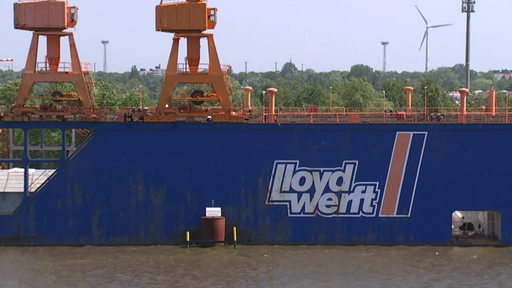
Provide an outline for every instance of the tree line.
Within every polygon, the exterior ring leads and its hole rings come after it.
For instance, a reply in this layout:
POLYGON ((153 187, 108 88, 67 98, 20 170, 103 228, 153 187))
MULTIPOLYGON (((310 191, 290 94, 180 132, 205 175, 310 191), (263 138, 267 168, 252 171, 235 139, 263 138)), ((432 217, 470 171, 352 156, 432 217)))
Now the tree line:
MULTIPOLYGON (((458 103, 449 95, 449 91, 455 91, 464 86, 464 65, 460 64, 452 67, 442 67, 428 73, 416 72, 388 72, 384 74, 362 64, 352 66, 350 71, 315 72, 311 69, 300 71, 293 63, 287 62, 280 71, 266 72, 232 73, 228 85, 235 108, 244 106, 243 86, 250 86, 254 89, 252 102, 255 107, 267 106, 267 96, 264 92, 268 88, 275 88, 279 90, 276 102, 277 107, 309 107, 313 106, 324 107, 343 107, 355 109, 389 107, 389 109, 402 109, 405 105, 405 87, 410 86, 415 88, 413 96, 413 107, 423 108, 425 104, 429 107, 456 107, 458 103)), ((149 75, 141 75, 135 65, 130 71, 123 73, 107 73, 99 72, 94 74, 94 98, 96 106, 113 107, 119 106, 138 107, 142 97, 144 106, 154 106, 157 102, 163 81, 163 76, 149 75)), ((0 106, 8 107, 14 102, 21 79, 21 72, 0 71, 0 106)), ((512 91, 512 79, 496 79, 492 72, 472 72, 472 90, 489 90, 493 84, 497 91, 512 91)), ((50 93, 45 90, 64 89, 72 90, 73 87, 44 85, 36 88, 43 91, 32 93, 50 93)), ((198 85, 179 85, 177 93, 189 93, 196 89, 198 85)), ((479 96, 474 96, 473 101, 470 97, 469 105, 482 105, 475 99, 479 96)), ((207 87, 201 87, 206 93, 210 92, 207 87)), ((499 106, 505 100, 499 100, 499 106)))

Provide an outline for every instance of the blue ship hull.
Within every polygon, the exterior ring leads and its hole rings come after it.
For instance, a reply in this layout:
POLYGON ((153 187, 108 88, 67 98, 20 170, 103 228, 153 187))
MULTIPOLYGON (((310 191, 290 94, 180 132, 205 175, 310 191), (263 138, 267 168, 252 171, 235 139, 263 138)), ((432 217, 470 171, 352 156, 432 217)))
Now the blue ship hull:
MULTIPOLYGON (((198 239, 202 216, 212 203, 221 208, 226 221, 227 240, 232 227, 237 226, 239 243, 275 244, 451 244, 454 240, 453 214, 457 211, 487 211, 498 217, 492 221, 493 238, 501 245, 512 245, 512 217, 510 183, 509 149, 512 145, 512 126, 501 124, 367 124, 327 124, 323 125, 297 124, 274 125, 264 124, 174 123, 0 122, 0 128, 40 129, 88 129, 93 132, 74 154, 53 160, 59 167, 33 194, 23 190, 21 201, 14 211, 0 216, 0 242, 4 244, 29 245, 86 245, 182 244, 185 240, 185 232, 190 230, 192 239, 198 239)), ((0 161, 29 168, 42 161, 26 155, 17 159, 4 159, 0 161)), ((13 196, 1 193, 0 203, 13 196)))

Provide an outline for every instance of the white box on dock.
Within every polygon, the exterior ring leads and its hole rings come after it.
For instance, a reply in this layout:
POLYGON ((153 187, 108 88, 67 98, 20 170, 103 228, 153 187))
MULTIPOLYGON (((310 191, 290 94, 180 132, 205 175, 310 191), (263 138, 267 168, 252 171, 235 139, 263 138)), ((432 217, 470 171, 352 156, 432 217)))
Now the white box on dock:
POLYGON ((220 217, 222 216, 222 212, 220 207, 207 207, 206 210, 206 217, 220 217))

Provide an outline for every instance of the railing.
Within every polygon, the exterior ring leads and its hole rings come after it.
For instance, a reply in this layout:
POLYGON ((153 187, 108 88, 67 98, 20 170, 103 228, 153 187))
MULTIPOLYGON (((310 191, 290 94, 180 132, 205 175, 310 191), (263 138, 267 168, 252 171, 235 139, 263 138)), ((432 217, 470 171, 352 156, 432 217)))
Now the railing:
MULTIPOLYGON (((59 62, 58 72, 71 72, 72 70, 72 66, 71 62, 59 62)), ((37 65, 37 71, 42 72, 50 72, 50 66, 48 62, 38 62, 37 65)), ((82 62, 81 64, 81 68, 83 73, 91 73, 93 70, 93 65, 90 63, 86 62, 82 62)))
POLYGON ((170 3, 175 3, 182 2, 186 2, 186 0, 161 0, 160 2, 160 6, 161 4, 170 3))
POLYGON ((423 108, 416 109, 409 113, 389 109, 385 111, 381 108, 368 108, 322 107, 316 107, 297 108, 277 108, 273 114, 266 108, 262 110, 254 110, 249 116, 250 122, 271 123, 351 123, 369 124, 372 123, 378 124, 395 123, 477 123, 511 123, 510 111, 504 108, 498 109, 495 114, 476 108, 468 109, 468 113, 462 114, 459 112, 457 107, 453 108, 435 108, 429 107, 426 112, 423 108))
MULTIPOLYGON (((250 112, 233 112, 236 114, 244 114, 250 123, 276 123, 280 124, 295 123, 310 123, 312 124, 327 123, 375 124, 418 123, 438 124, 459 123, 512 123, 510 112, 500 108, 493 116, 491 113, 479 111, 478 108, 471 109, 464 115, 460 114, 456 108, 429 108, 426 115, 424 110, 407 113, 400 111, 389 110, 385 112, 378 108, 370 109, 335 107, 297 107, 295 108, 276 108, 273 121, 271 118, 271 114, 268 108, 255 108, 250 112)), ((103 107, 95 110, 97 117, 97 121, 104 122, 129 121, 143 121, 145 115, 152 115, 156 114, 156 107, 151 107, 142 109, 130 107, 103 107)), ((209 112, 205 110, 204 117, 201 117, 201 112, 194 114, 196 122, 206 121, 209 112)))
MULTIPOLYGON (((178 73, 190 73, 190 68, 188 64, 186 63, 178 63, 178 73)), ((198 67, 198 71, 200 72, 207 73, 210 71, 210 65, 207 63, 200 63, 198 67)), ((232 69, 230 65, 222 64, 221 65, 221 69, 224 75, 228 75, 231 73, 232 69)))
MULTIPOLYGON (((445 108, 436 108, 430 107, 426 110, 420 107, 406 114, 402 109, 395 110, 389 109, 385 111, 381 108, 322 107, 304 107, 276 108, 273 114, 266 108, 254 108, 250 111, 232 111, 236 115, 243 115, 251 123, 276 123, 280 124, 293 123, 333 123, 372 124, 415 123, 445 124, 452 123, 512 123, 510 109, 499 107, 494 114, 479 108, 469 108, 467 113, 461 114, 457 107, 445 108)), ((59 121, 63 120, 76 121, 116 122, 131 121, 144 121, 145 115, 157 115, 156 107, 95 107, 93 113, 94 117, 87 117, 78 110, 70 113, 64 113, 59 117, 51 117, 43 113, 36 115, 30 115, 29 121, 59 121)), ((216 115, 209 109, 199 109, 188 112, 176 112, 178 116, 189 116, 194 113, 193 122, 205 122, 208 116, 216 115)), ((0 115, 6 112, 7 107, 0 106, 0 115)))

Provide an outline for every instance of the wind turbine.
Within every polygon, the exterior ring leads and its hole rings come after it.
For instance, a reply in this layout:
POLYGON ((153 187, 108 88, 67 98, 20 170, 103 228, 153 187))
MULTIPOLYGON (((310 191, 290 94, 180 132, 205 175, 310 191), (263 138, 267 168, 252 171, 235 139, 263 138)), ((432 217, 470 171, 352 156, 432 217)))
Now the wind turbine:
POLYGON ((423 46, 424 43, 425 45, 426 54, 425 65, 425 72, 426 74, 429 70, 429 30, 432 28, 439 28, 453 25, 451 24, 433 25, 429 25, 428 21, 421 11, 418 7, 419 6, 415 6, 426 25, 426 29, 424 35, 424 36, 419 49, 420 49, 420 51, 423 46))

